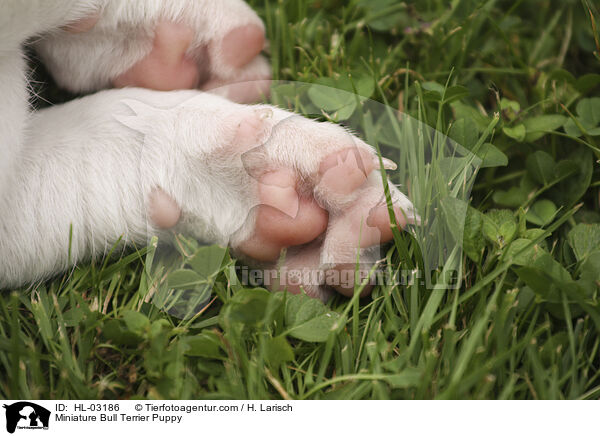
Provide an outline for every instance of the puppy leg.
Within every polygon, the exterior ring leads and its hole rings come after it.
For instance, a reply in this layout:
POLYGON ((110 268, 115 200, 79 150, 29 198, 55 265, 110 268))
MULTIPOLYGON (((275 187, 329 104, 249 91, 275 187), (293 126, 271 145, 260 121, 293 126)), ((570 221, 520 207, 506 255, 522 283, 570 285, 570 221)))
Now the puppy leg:
POLYGON ((0 44, 1 52, 7 48, 16 48, 33 36, 37 36, 88 16, 100 9, 107 0, 55 0, 51 2, 44 0, 3 0, 0 6, 0 44))
MULTIPOLYGON (((2 98, 0 102, 0 153, 1 157, 0 162, 0 210, 4 210, 3 205, 4 193, 13 178, 14 166, 20 154, 24 131, 27 125, 28 109, 28 96, 25 75, 25 64, 22 54, 17 47, 12 50, 0 50, 0 94, 2 98)), ((2 217, 0 213, 0 223, 2 217)))
POLYGON ((28 98, 26 66, 21 46, 28 39, 90 13, 101 4, 101 0, 59 0, 50 2, 43 0, 3 0, 0 4, 0 96, 0 163, 0 210, 3 210, 4 192, 14 176, 14 167, 21 151, 24 131, 28 126, 28 98))
MULTIPOLYGON (((0 257, 9 261, 0 265, 0 286, 13 286, 51 275, 91 256, 102 255, 119 240, 122 245, 146 243, 150 235, 162 235, 168 227, 209 243, 229 244, 238 253, 268 266, 279 259, 282 249, 289 249, 288 267, 328 273, 353 262, 357 251, 383 243, 391 238, 386 211, 377 204, 383 194, 373 149, 339 126, 307 119, 271 106, 244 106, 200 91, 161 92, 132 88, 106 91, 35 113, 30 141, 24 151, 26 155, 18 168, 19 182, 8 198, 10 206, 0 229, 0 257)), ((348 294, 354 283, 300 283, 293 290, 307 289, 313 296, 325 298, 328 288, 348 294)), ((396 219, 402 227, 403 215, 412 213, 412 204, 398 191, 392 196, 398 211, 396 219)))
POLYGON ((12 287, 48 277, 86 259, 104 255, 119 241, 121 247, 146 244, 151 235, 162 235, 166 228, 173 226, 199 239, 227 244, 229 235, 242 225, 253 200, 252 178, 244 172, 241 161, 228 151, 246 135, 238 136, 242 107, 216 96, 195 91, 165 93, 136 88, 102 92, 58 106, 38 111, 32 115, 28 138, 15 167, 15 181, 6 192, 1 209, 0 244, 0 288, 12 287), (223 158, 219 150, 228 150, 223 158))

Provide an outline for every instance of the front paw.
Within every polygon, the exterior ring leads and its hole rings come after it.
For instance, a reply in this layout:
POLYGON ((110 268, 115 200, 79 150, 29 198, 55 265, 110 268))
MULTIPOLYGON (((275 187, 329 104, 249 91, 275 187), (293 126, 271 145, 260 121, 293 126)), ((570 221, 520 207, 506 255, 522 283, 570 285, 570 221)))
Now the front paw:
POLYGON ((268 92, 269 65, 259 54, 265 46, 264 25, 255 13, 241 0, 180 2, 170 8, 162 4, 149 5, 141 1, 122 2, 110 0, 103 9, 77 22, 68 23, 62 28, 40 38, 35 47, 43 61, 59 85, 73 92, 88 92, 110 87, 140 87, 163 90, 202 88, 239 102, 257 101, 268 92))
MULTIPOLYGON (((354 277, 357 261, 360 274, 366 275, 380 258, 379 246, 393 238, 392 227, 402 228, 416 219, 411 202, 392 184, 387 181, 393 214, 391 221, 380 165, 391 171, 395 165, 386 159, 380 160, 372 148, 337 125, 313 121, 270 106, 241 106, 232 104, 221 117, 216 129, 222 132, 218 144, 206 153, 189 154, 181 160, 181 165, 195 168, 196 173, 183 172, 176 177, 188 177, 185 193, 162 186, 157 204, 165 210, 152 210, 150 216, 158 217, 154 225, 163 228, 175 223, 169 219, 180 216, 179 229, 193 234, 199 228, 218 228, 218 237, 208 240, 229 243, 237 254, 261 265, 281 269, 280 281, 271 285, 272 290, 286 288, 293 292, 305 291, 315 297, 326 298, 329 290, 334 289, 345 295, 352 295, 356 285, 354 277), (289 280, 301 270, 313 273, 310 280, 289 280), (189 166, 194 161, 202 161, 201 166, 189 166), (162 198, 165 191, 172 200, 162 198), (204 189, 196 186, 204 183, 204 189)), ((365 286, 363 296, 373 288, 365 286)), ((207 136, 206 129, 196 134, 207 136)))
MULTIPOLYGON (((382 178, 375 153, 354 137, 357 145, 348 147, 347 133, 341 131, 327 140, 337 144, 338 149, 322 156, 315 152, 316 172, 293 171, 288 167, 269 172, 259 178, 260 205, 256 207, 253 233, 237 246, 238 251, 249 257, 266 262, 276 263, 280 272, 278 281, 271 284, 270 288, 281 290, 285 288, 292 292, 304 291, 315 297, 327 299, 332 289, 351 297, 357 285, 368 276, 375 263, 381 258, 378 246, 393 239, 392 226, 404 228, 407 223, 414 223, 415 216, 412 204, 394 185, 388 183, 393 213, 391 219, 384 191, 382 178)), ((368 283, 361 291, 362 296, 369 294, 373 287, 368 283)), ((386 169, 392 169, 392 162, 385 160, 386 169)), ((318 132, 320 126, 316 124, 312 127, 318 132)))

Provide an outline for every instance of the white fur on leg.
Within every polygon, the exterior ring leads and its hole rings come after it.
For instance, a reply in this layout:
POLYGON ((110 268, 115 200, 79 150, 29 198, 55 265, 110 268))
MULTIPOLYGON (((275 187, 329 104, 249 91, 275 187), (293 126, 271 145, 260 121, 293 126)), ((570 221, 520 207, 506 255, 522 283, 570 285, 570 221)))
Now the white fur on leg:
MULTIPOLYGON (((347 148, 353 141, 360 147, 371 148, 336 125, 307 119, 268 105, 249 106, 237 104, 213 95, 196 91, 162 92, 130 88, 103 92, 38 112, 32 117, 31 130, 15 172, 15 183, 4 200, 0 233, 0 287, 16 286, 52 275, 92 256, 104 255, 120 238, 123 244, 145 244, 150 236, 162 233, 147 218, 149 194, 158 187, 172 198, 182 209, 182 219, 175 229, 210 243, 230 243, 234 248, 252 233, 254 222, 247 219, 250 212, 258 203, 257 179, 271 168, 289 168, 295 171, 300 179, 313 186, 317 181, 320 162, 330 154, 347 148)), ((340 213, 335 204, 344 202, 330 202, 328 209, 333 214, 340 213)))
POLYGON ((4 50, 0 55, 0 112, 0 211, 2 207, 5 191, 9 189, 14 172, 14 167, 20 153, 28 114, 28 98, 24 68, 25 63, 19 49, 10 50, 4 50))
POLYGON ((0 210, 5 207, 4 198, 6 192, 13 185, 14 168, 21 155, 25 132, 28 126, 28 94, 26 78, 26 67, 22 46, 30 38, 88 14, 101 4, 103 0, 57 0, 53 1, 39 0, 3 0, 0 4, 0 167, 0 210))
POLYGON ((250 176, 246 174, 239 158, 237 168, 230 159, 224 160, 215 152, 232 142, 239 124, 233 117, 236 113, 253 113, 252 109, 232 103, 219 97, 194 91, 164 93, 140 89, 123 89, 103 92, 38 112, 32 116, 31 133, 23 149, 23 156, 15 168, 15 182, 3 200, 0 233, 0 288, 11 287, 47 277, 91 256, 104 255, 122 237, 122 244, 145 244, 149 236, 160 233, 147 218, 148 197, 154 188, 160 187, 182 205, 180 229, 206 241, 224 243, 246 220, 244 203, 252 196, 250 176))
POLYGON ((84 17, 99 9, 108 0, 1 0, 0 5, 0 54, 7 48, 16 48, 30 38, 58 28, 68 23, 84 17))

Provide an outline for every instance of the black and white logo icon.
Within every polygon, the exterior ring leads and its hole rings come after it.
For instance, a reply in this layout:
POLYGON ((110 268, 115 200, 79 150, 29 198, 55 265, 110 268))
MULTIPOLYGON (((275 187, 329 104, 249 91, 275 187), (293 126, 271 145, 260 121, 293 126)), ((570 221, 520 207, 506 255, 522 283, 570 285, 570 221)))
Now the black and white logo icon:
POLYGON ((10 434, 14 433, 16 429, 24 429, 28 430, 43 429, 48 429, 51 412, 43 407, 31 402, 22 401, 8 405, 4 405, 6 416, 6 429, 10 434))

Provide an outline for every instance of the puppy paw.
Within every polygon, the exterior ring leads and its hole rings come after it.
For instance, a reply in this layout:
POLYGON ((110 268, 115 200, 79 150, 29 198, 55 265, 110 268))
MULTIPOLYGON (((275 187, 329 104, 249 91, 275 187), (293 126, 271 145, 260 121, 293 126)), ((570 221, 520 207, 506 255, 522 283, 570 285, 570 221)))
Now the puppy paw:
POLYGON ((202 1, 184 1, 173 4, 159 3, 151 4, 141 1, 124 2, 111 0, 100 10, 80 20, 68 23, 60 29, 43 36, 34 45, 44 63, 59 85, 73 92, 87 92, 112 87, 141 87, 165 91, 169 90, 200 88, 210 90, 239 102, 255 101, 269 91, 264 81, 270 79, 270 69, 267 62, 259 56, 265 45, 265 34, 263 22, 242 0, 202 1), (238 82, 263 81, 255 86, 233 86, 238 82))
MULTIPOLYGON (((237 254, 269 268, 281 268, 280 280, 271 285, 272 289, 286 288, 297 293, 301 289, 318 298, 326 298, 333 289, 345 295, 353 295, 358 276, 365 278, 381 256, 379 247, 392 239, 394 225, 400 229, 417 220, 412 204, 394 185, 386 181, 391 201, 391 220, 380 167, 380 160, 373 148, 338 125, 313 121, 270 106, 243 107, 225 121, 236 127, 231 142, 213 153, 209 160, 227 163, 238 172, 236 178, 245 186, 238 186, 236 191, 243 194, 245 206, 239 208, 238 218, 245 214, 244 222, 227 238, 237 254), (285 280, 288 276, 298 278, 294 283, 285 280)), ((383 167, 392 171, 396 164, 383 158, 383 167)), ((364 296, 371 291, 372 286, 366 285, 361 291, 364 296)))
MULTIPOLYGON (((373 286, 361 286, 362 281, 381 258, 380 246, 393 238, 393 226, 399 229, 417 220, 411 202, 397 188, 382 177, 380 160, 373 148, 338 125, 317 122, 268 105, 247 106, 233 103, 217 96, 189 91, 165 94, 139 89, 109 91, 114 94, 129 93, 147 97, 148 103, 124 98, 118 103, 120 114, 114 116, 117 121, 142 135, 140 171, 150 227, 161 233, 168 228, 210 243, 230 244, 235 254, 255 265, 280 272, 278 279, 266 285, 275 290, 304 291, 315 297, 325 298, 334 291, 351 296, 358 285, 363 295, 369 294, 373 286), (181 96, 181 101, 173 108, 161 108, 167 96, 181 96), (392 218, 386 198, 391 200, 392 218), (134 114, 124 115, 125 107, 134 114)), ((391 171, 396 165, 384 158, 383 167, 391 171)))

